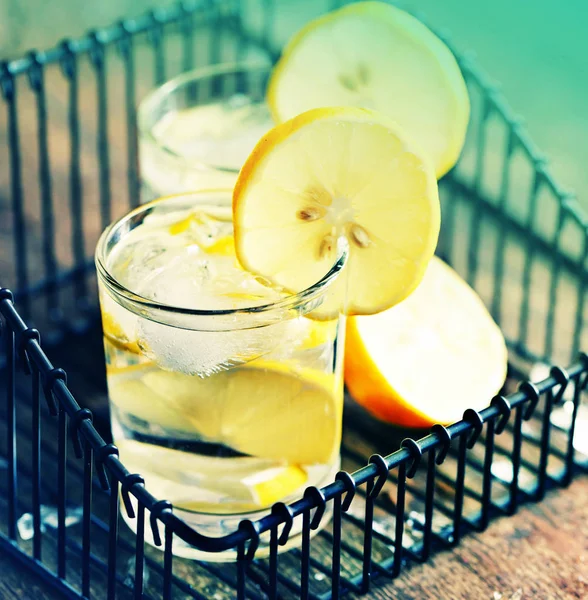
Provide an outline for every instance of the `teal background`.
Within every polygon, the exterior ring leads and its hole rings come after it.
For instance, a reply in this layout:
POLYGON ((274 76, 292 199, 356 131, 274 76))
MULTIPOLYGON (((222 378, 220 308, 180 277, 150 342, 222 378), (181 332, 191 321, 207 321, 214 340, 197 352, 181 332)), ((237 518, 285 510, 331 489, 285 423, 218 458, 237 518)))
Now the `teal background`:
POLYGON ((493 0, 489 2, 478 0, 419 0, 415 3, 426 12, 432 24, 444 26, 451 30, 452 37, 459 48, 470 48, 476 51, 478 61, 491 77, 501 83, 502 91, 515 111, 523 116, 531 136, 550 160, 555 174, 563 186, 576 191, 583 206, 588 210, 588 2, 584 0, 493 0))
MULTIPOLYGON (((438 0, 407 0, 406 5, 422 12, 433 27, 448 30, 457 48, 475 50, 480 64, 493 80, 500 83, 505 96, 516 112, 524 117, 531 136, 550 160, 556 177, 565 188, 576 191, 582 204, 588 211, 588 0, 438 0)), ((44 48, 53 45, 62 37, 80 35, 90 27, 106 25, 122 17, 137 15, 146 10, 169 2, 158 3, 141 0, 104 0, 97 2, 82 0, 57 0, 49 4, 44 0, 0 0, 0 58, 14 56, 33 47, 44 48)), ((327 3, 323 0, 277 0, 280 38, 286 38, 308 19, 323 11, 327 3)), ((246 0, 243 5, 252 11, 260 11, 260 0, 246 0)))

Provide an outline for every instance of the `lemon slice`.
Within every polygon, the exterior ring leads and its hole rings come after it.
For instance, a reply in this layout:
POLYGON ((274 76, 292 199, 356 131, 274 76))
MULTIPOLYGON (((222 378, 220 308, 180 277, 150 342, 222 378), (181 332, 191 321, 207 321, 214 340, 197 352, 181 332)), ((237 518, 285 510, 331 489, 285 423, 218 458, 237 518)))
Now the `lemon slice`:
POLYGON ((434 251, 439 231, 439 202, 435 174, 428 161, 395 124, 377 113, 360 108, 323 108, 309 111, 272 129, 258 144, 243 167, 234 190, 233 201, 234 234, 237 257, 246 269, 261 275, 288 290, 299 292, 319 281, 335 263, 338 239, 346 238, 350 247, 345 276, 338 279, 346 282, 346 313, 351 314, 369 314, 381 311, 403 300, 418 284, 434 251))
POLYGON ((218 255, 234 257, 235 255, 234 240, 232 235, 228 235, 220 238, 214 242, 206 248, 207 253, 212 254, 218 254, 218 255))
POLYGON ((179 414, 170 403, 154 395, 149 386, 145 384, 145 379, 150 373, 159 371, 152 362, 147 362, 125 366, 126 367, 107 366, 107 380, 109 397, 114 410, 118 411, 119 417, 123 419, 125 414, 146 422, 154 423, 165 429, 187 434, 194 433, 194 427, 179 414))
POLYGON ((308 109, 329 106, 359 106, 377 110, 395 119, 433 160, 438 178, 455 164, 463 146, 469 115, 469 101, 466 86, 454 56, 441 40, 419 21, 396 7, 379 2, 359 2, 317 19, 306 26, 290 41, 274 71, 268 89, 267 100, 276 122, 282 122, 308 109))
POLYGON ((120 350, 127 351, 134 354, 140 354, 140 349, 136 341, 130 340, 126 335, 123 329, 110 313, 103 311, 102 314, 102 321, 104 337, 115 347, 120 350))
POLYGON ((294 372, 285 364, 265 362, 253 367, 236 368, 204 378, 167 371, 145 365, 109 373, 108 383, 109 393, 113 406, 123 413, 184 433, 192 433, 193 437, 224 445, 251 456, 302 465, 328 464, 339 451, 341 433, 342 387, 335 376, 309 369, 294 372))
POLYGON ((345 359, 345 379, 349 392, 356 401, 381 420, 406 427, 428 427, 436 422, 446 424, 460 419, 467 408, 483 409, 504 383, 507 367, 507 350, 502 333, 492 319, 478 295, 447 265, 435 257, 431 262, 422 283, 404 303, 378 315, 352 318, 348 320, 345 359))
POLYGON ((245 457, 233 458, 221 458, 204 456, 127 439, 116 440, 122 460, 127 468, 144 475, 148 489, 157 496, 162 496, 173 502, 175 507, 190 510, 226 513, 254 510, 267 507, 302 490, 308 480, 308 474, 303 468, 293 465, 286 465, 262 459, 245 457))

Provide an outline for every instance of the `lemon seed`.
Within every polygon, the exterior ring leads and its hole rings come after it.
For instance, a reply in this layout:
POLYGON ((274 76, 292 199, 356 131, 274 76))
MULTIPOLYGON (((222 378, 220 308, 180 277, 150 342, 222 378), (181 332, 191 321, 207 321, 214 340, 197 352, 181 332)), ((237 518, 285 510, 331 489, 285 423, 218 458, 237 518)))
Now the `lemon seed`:
POLYGON ((335 244, 335 238, 331 235, 327 235, 322 239, 319 249, 319 258, 323 258, 328 254, 332 252, 335 244))
POLYGON ((298 211, 296 216, 303 221, 313 221, 321 217, 321 212, 318 208, 312 207, 308 207, 298 211))
POLYGON ((354 79, 348 75, 344 74, 340 74, 338 77, 340 84, 348 90, 351 91, 357 91, 357 85, 354 79))
POLYGON ((366 248, 370 245, 371 241, 368 234, 364 228, 357 224, 353 224, 350 228, 350 236, 352 240, 358 247, 362 248, 366 248))

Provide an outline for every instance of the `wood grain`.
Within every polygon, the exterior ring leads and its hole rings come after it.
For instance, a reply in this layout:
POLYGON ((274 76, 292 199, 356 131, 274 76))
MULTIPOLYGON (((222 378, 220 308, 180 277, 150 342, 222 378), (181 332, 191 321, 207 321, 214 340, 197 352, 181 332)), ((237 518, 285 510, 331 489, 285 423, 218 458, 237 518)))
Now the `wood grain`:
POLYGON ((377 585, 368 597, 380 600, 564 600, 588 599, 588 480, 583 478, 573 483, 568 489, 550 493, 542 503, 525 507, 516 516, 495 520, 485 532, 467 536, 457 548, 434 556, 428 564, 416 566, 404 572, 398 580, 381 586, 377 585))
POLYGON ((0 599, 5 600, 13 600, 20 599, 27 600, 33 598, 37 600, 60 600, 63 596, 59 593, 47 587, 41 579, 29 571, 23 569, 22 565, 14 559, 4 554, 0 554, 0 599))

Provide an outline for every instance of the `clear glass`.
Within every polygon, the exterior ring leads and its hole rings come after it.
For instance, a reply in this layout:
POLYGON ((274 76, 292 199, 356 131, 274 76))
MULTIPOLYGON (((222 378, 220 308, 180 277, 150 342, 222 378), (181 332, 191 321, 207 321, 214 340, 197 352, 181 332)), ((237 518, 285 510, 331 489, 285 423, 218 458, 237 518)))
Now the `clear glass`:
MULTIPOLYGON (((145 204, 111 226, 101 235, 96 252, 113 438, 128 469, 144 475, 147 487, 157 497, 172 501, 176 512, 201 533, 217 537, 234 531, 242 518, 258 519, 277 501, 288 502, 300 497, 305 487, 329 484, 339 467, 343 396, 342 362, 344 338, 344 317, 317 321, 317 309, 330 299, 347 254, 342 245, 336 262, 320 282, 293 296, 241 268, 236 259, 232 235, 231 190, 178 195, 145 204)), ((211 560, 233 560, 234 553, 207 555, 175 540, 174 551, 180 555, 211 560)), ((301 523, 296 522, 291 543, 296 545, 301 523)))
POLYGON ((189 72, 169 81, 145 98, 138 110, 140 165, 142 185, 142 197, 144 201, 170 194, 207 189, 229 189, 233 187, 241 167, 259 139, 274 125, 265 101, 266 88, 270 73, 270 64, 237 63, 212 66, 189 72))

